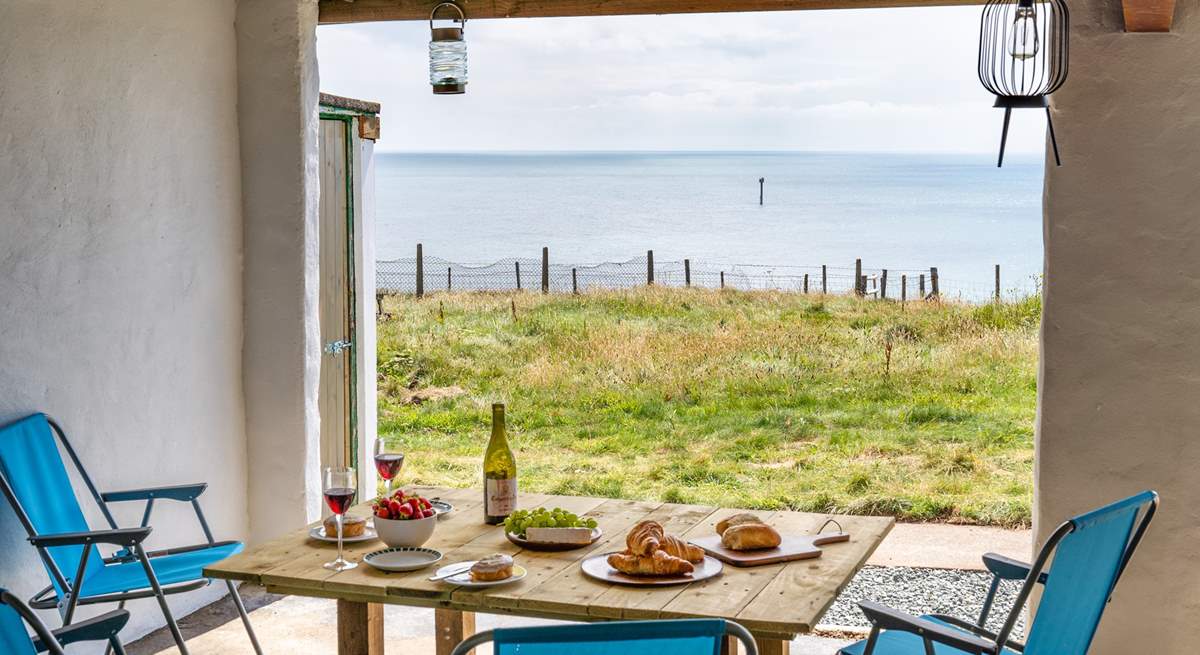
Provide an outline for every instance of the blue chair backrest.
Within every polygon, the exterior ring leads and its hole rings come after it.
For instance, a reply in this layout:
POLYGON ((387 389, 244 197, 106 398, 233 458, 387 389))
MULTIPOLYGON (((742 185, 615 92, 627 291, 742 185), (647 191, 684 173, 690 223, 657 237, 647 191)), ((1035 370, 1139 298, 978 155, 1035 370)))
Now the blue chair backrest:
MULTIPOLYGON (((7 655, 37 655, 26 627, 21 617, 15 609, 0 600, 0 653, 7 655)), ((0 594, 5 590, 0 589, 0 594)))
MULTIPOLYGON (((48 420, 44 414, 34 414, 0 428, 0 475, 18 506, 14 510, 24 514, 28 521, 27 529, 38 535, 86 531, 90 530, 73 489, 48 420)), ((65 578, 71 580, 75 576, 83 551, 81 546, 61 546, 48 549, 50 556, 65 578)), ((85 578, 104 565, 97 551, 89 555, 85 578)), ((47 564, 47 571, 55 587, 59 587, 57 578, 47 564)), ((58 588, 60 596, 66 591, 58 588)))
POLYGON ((1153 492, 1144 492, 1071 519, 1072 529, 1059 543, 1054 553, 1044 591, 1024 651, 1026 655, 1086 655, 1103 612, 1125 562, 1138 517, 1153 503, 1156 497, 1153 492))
POLYGON ((726 633, 724 620, 692 619, 694 620, 641 621, 503 629, 495 629, 493 638, 495 655, 631 655, 719 655, 722 639, 726 633))

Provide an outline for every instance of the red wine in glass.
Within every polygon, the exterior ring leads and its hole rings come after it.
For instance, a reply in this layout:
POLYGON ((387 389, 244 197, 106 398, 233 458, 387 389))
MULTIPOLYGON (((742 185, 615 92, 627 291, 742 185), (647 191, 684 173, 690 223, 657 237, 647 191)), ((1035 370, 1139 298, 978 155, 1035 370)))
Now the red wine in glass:
POLYGON ((333 513, 338 514, 343 514, 352 506, 357 492, 355 488, 335 487, 324 490, 324 495, 327 503, 333 513))
POLYGON ((379 453, 374 456, 375 465, 379 476, 385 480, 390 481, 398 475, 404 463, 404 455, 400 453, 379 453))

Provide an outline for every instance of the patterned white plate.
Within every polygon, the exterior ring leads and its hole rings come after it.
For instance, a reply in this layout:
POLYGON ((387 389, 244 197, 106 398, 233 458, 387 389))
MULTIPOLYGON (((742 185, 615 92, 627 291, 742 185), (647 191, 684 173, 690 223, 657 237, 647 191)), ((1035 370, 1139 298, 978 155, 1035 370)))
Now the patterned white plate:
POLYGON ((372 552, 363 557, 363 561, 377 569, 390 572, 411 571, 427 567, 441 561, 443 554, 437 550, 421 547, 395 547, 372 552))

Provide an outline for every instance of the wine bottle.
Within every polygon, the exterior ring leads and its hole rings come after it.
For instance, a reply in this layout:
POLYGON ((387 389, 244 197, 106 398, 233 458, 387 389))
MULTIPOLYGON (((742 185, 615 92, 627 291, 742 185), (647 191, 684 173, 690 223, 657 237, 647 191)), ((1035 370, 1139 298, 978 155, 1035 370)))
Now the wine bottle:
POLYGON ((517 474, 515 458, 507 442, 505 427, 505 405, 497 403, 492 406, 493 415, 491 436, 484 454, 484 519, 487 524, 501 524, 516 507, 517 493, 517 474))

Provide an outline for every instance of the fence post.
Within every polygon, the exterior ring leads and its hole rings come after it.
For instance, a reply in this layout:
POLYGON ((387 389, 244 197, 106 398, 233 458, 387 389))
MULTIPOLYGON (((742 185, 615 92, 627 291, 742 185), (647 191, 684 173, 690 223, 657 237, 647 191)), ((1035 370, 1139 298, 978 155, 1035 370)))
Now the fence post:
POLYGON ((377 318, 383 315, 383 300, 385 294, 378 292, 376 294, 377 318))
POLYGON ((931 267, 930 272, 930 281, 932 298, 940 299, 939 284, 938 272, 936 267, 931 267))
POLYGON ((996 263, 995 268, 995 301, 998 303, 1001 299, 1000 265, 996 263))
POLYGON ((720 271, 720 288, 723 289, 725 288, 725 275, 724 271, 720 271))
POLYGON ((685 258, 684 263, 685 282, 685 286, 689 287, 691 286, 690 263, 690 259, 685 258))
POLYGON ((856 296, 863 296, 866 291, 862 273, 862 262, 861 258, 857 258, 855 264, 854 292, 856 296))
POLYGON ((803 293, 808 295, 809 289, 809 276, 806 272, 803 277, 803 293))
POLYGON ((452 291, 452 267, 448 266, 447 271, 447 292, 452 291))
POLYGON ((654 285, 654 273, 653 250, 647 250, 647 285, 654 285))
POLYGON ((572 268, 572 293, 576 295, 578 294, 577 275, 576 268, 572 268))
POLYGON ((902 274, 901 279, 901 299, 902 305, 906 302, 907 288, 907 276, 904 274, 902 274))
POLYGON ((881 273, 879 291, 879 299, 887 299, 887 269, 882 269, 881 273))
POLYGON ((417 245, 416 266, 416 280, 415 285, 417 298, 423 297, 424 293, 424 274, 423 249, 422 244, 418 243, 417 245))
POLYGON ((760 206, 762 206, 764 202, 764 192, 765 178, 761 176, 759 180, 760 186, 760 206))
POLYGON ((919 278, 919 297, 924 300, 925 294, 925 287, 926 289, 925 280, 925 275, 920 273, 919 278))
POLYGON ((822 270, 822 276, 821 280, 822 290, 822 294, 828 294, 827 281, 827 266, 823 264, 821 268, 822 270))
POLYGON ((549 291, 549 264, 548 247, 543 247, 542 252, 541 275, 541 285, 542 293, 547 294, 549 291))
POLYGON ((522 290, 522 285, 520 269, 519 261, 515 261, 514 264, 515 264, 516 286, 517 290, 522 290))

